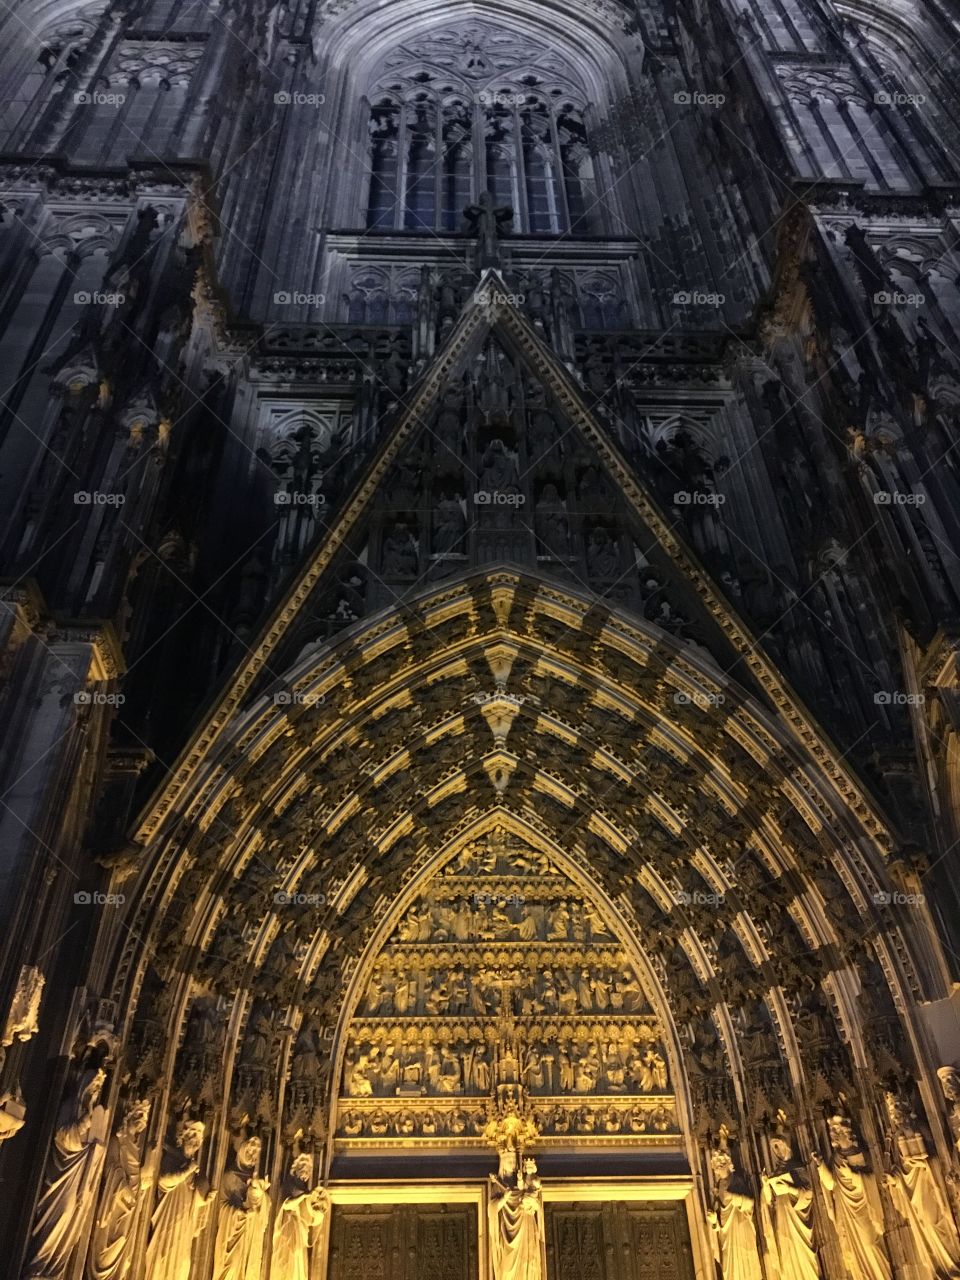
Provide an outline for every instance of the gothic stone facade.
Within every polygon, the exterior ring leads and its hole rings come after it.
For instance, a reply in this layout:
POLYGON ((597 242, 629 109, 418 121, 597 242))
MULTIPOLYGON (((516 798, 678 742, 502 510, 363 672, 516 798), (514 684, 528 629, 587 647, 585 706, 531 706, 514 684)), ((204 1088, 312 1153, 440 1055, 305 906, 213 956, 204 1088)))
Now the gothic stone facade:
POLYGON ((960 778, 960 257, 960 20, 942 0, 447 0, 10 0, 0 16, 0 586, 0 1178, 5 1274, 61 1280, 338 1280, 358 1276, 634 1280, 641 1275, 758 1280, 931 1280, 960 1275, 960 1035, 958 1017, 960 778))

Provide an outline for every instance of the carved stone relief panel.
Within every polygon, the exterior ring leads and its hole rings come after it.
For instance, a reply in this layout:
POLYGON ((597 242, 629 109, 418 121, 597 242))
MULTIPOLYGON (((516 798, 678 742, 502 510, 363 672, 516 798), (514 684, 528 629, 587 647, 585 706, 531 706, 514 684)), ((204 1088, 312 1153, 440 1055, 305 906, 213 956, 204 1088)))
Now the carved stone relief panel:
POLYGON ((477 1144, 483 1132, 493 1099, 506 1090, 523 1102, 546 1141, 673 1141, 677 1126, 661 1030, 628 959, 592 903, 538 851, 497 836, 465 847, 409 908, 375 964, 349 1032, 339 1106, 338 1137, 340 1146, 402 1145, 414 1138, 438 1144, 477 1144))

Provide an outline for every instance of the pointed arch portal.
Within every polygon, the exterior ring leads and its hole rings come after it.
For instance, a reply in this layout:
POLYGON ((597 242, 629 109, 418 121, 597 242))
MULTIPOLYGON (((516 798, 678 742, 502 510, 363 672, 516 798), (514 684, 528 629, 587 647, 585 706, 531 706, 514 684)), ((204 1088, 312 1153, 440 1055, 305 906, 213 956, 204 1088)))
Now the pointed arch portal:
MULTIPOLYGON (((219 1183, 238 1134, 254 1130, 264 1138, 263 1172, 279 1184, 295 1155, 308 1156, 334 1197, 317 1247, 337 1280, 374 1268, 395 1249, 421 1259, 458 1250, 466 1275, 486 1275, 485 1191, 493 1147, 514 1138, 547 1170, 545 1244, 550 1276, 581 1275, 572 1259, 605 1250, 620 1259, 610 1275, 633 1280, 630 1256, 661 1257, 663 1275, 711 1274, 710 1211, 729 1190, 728 1157, 743 1179, 782 1177, 808 1187, 838 1107, 852 1113, 866 1141, 880 1142, 884 1091, 905 1087, 908 1061, 925 1061, 921 1033, 907 1012, 922 980, 909 935, 887 905, 902 889, 881 848, 795 733, 700 649, 590 596, 504 566, 447 583, 303 652, 290 669, 229 719, 151 832, 109 967, 125 1033, 126 1087, 158 1096, 151 1121, 157 1143, 186 1117, 204 1124, 204 1173, 219 1183)), ((769 1276, 779 1275, 773 1226, 759 1211, 746 1230, 769 1276)))

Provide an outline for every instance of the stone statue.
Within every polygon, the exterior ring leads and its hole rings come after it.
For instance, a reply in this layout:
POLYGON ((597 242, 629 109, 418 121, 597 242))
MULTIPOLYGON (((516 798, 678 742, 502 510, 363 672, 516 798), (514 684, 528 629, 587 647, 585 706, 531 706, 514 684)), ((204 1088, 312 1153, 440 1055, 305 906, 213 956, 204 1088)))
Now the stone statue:
POLYGON ((183 1121, 176 1126, 175 1147, 166 1150, 162 1159, 158 1179, 159 1202, 152 1218, 151 1233, 146 1253, 146 1274, 153 1280, 189 1280, 193 1243, 206 1221, 207 1207, 212 1195, 200 1177, 197 1159, 203 1142, 204 1124, 198 1121, 183 1121))
POLYGON ((960 1149, 960 1072, 953 1066, 943 1066, 938 1069, 937 1073, 945 1099, 949 1104, 949 1124, 956 1144, 960 1149))
POLYGON ((313 1166, 312 1156, 304 1153, 294 1159, 282 1191, 282 1196, 274 1226, 270 1275, 273 1280, 309 1280, 310 1268, 310 1253, 314 1232, 322 1223, 329 1209, 329 1197, 322 1188, 310 1189, 313 1166))
POLYGON ((478 204, 467 208, 464 213, 473 233, 478 238, 479 266, 500 266, 499 238, 504 232, 506 225, 513 220, 514 214, 510 207, 496 207, 492 194, 488 191, 483 191, 479 197, 478 204))
POLYGON ((832 1153, 829 1163, 815 1156, 821 1183, 825 1191, 828 1211, 836 1228, 847 1269, 860 1280, 891 1280, 892 1270, 883 1239, 883 1221, 874 1177, 853 1134, 851 1124, 845 1116, 835 1114, 827 1121, 832 1153))
POLYGON ((490 1253, 494 1280, 543 1280, 543 1255, 544 1241, 541 1181, 537 1174, 536 1163, 531 1159, 524 1161, 523 1176, 517 1172, 518 1156, 513 1147, 501 1150, 498 1174, 490 1176, 490 1196, 488 1210, 490 1253))
POLYGON ((21 969, 4 1028, 0 1045, 4 1050, 16 1041, 21 1042, 28 1041, 38 1030, 39 1010, 46 977, 36 966, 24 965, 21 969))
POLYGON ((453 554, 461 551, 463 536, 466 530, 466 522, 460 499, 454 494, 447 492, 438 501, 434 518, 434 528, 433 551, 438 554, 453 554))
POLYGON ((732 1159, 725 1147, 713 1152, 711 1162, 716 1188, 715 1206, 708 1219, 713 1230, 723 1280, 761 1280, 761 1268, 754 1222, 754 1201, 751 1196, 730 1191, 730 1185, 736 1170, 732 1159))
POLYGON ((27 1277, 42 1277, 46 1280, 64 1280, 74 1254, 88 1224, 105 1151, 107 1112, 99 1103, 106 1075, 99 1066, 82 1072, 76 1093, 66 1099, 61 1108, 46 1165, 44 1187, 38 1202, 31 1242, 30 1258, 23 1273, 27 1277))
POLYGON ((782 1280, 819 1280, 820 1272, 814 1241, 812 1191, 793 1162, 791 1145, 785 1137, 777 1135, 770 1142, 773 1170, 762 1175, 762 1190, 764 1202, 768 1206, 773 1236, 771 1254, 779 1260, 778 1277, 782 1280))
POLYGON ((149 1183, 141 1168, 141 1143, 149 1118, 151 1104, 147 1101, 135 1101, 129 1108, 107 1148, 101 1193, 93 1230, 87 1267, 88 1280, 126 1280, 132 1260, 130 1250, 136 1226, 138 1210, 149 1183))
POLYGON ((257 1176, 261 1150, 261 1139, 255 1136, 243 1140, 237 1148, 235 1168, 225 1174, 221 1187, 217 1231, 214 1256, 214 1280, 260 1280, 265 1233, 269 1214, 269 1205, 266 1195, 270 1182, 257 1176))
POLYGON ((384 541, 382 565, 384 574, 391 576, 415 576, 417 569, 418 555, 416 542, 405 523, 399 521, 384 541))
POLYGON ((893 1131, 892 1140, 894 1156, 886 1181, 894 1208, 907 1228, 923 1280, 942 1280, 960 1276, 960 1240, 943 1193, 933 1173, 923 1137, 912 1127, 911 1118, 899 1097, 887 1091, 884 1100, 893 1131))

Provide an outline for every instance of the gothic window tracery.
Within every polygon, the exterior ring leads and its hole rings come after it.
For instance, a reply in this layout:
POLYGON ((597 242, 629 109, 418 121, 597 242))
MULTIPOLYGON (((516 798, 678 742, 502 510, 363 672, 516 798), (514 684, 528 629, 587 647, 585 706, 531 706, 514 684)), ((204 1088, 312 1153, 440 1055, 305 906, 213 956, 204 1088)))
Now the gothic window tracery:
POLYGON ((370 184, 366 218, 369 230, 460 231, 464 209, 486 189, 498 204, 514 209, 513 231, 531 234, 589 233, 594 230, 590 214, 595 177, 585 121, 586 100, 581 85, 557 54, 538 44, 478 23, 465 30, 444 31, 396 52, 372 90, 369 126, 370 184))

